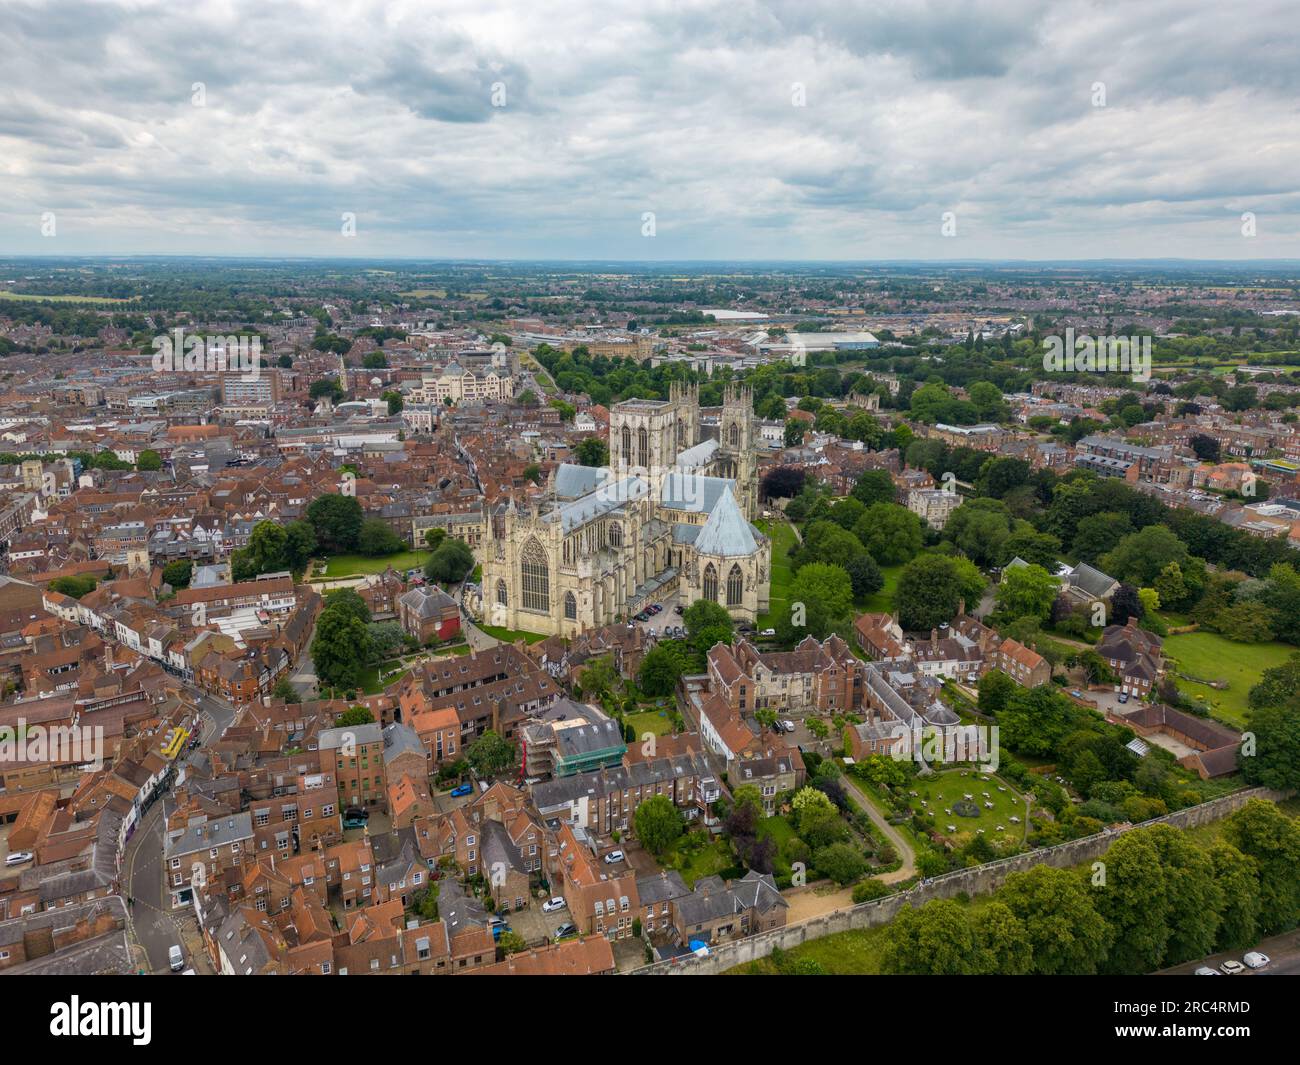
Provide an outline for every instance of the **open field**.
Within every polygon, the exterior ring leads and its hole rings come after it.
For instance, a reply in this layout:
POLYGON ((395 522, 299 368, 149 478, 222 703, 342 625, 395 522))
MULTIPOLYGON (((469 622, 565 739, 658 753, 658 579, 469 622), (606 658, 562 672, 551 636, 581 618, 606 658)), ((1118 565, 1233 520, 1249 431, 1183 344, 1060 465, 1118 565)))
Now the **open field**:
POLYGON ((0 287, 0 299, 29 302, 81 303, 96 304, 121 304, 135 302, 139 297, 123 298, 72 295, 47 295, 13 292, 0 287))
POLYGON ((1177 661, 1178 670, 1203 679, 1229 682, 1226 689, 1214 689, 1207 685, 1176 678, 1179 688, 1194 698, 1203 697, 1209 702, 1214 716, 1239 727, 1244 725, 1249 691, 1265 670, 1283 664, 1300 649, 1278 642, 1251 644, 1235 642, 1215 633, 1199 631, 1167 637, 1164 641, 1165 655, 1177 661))

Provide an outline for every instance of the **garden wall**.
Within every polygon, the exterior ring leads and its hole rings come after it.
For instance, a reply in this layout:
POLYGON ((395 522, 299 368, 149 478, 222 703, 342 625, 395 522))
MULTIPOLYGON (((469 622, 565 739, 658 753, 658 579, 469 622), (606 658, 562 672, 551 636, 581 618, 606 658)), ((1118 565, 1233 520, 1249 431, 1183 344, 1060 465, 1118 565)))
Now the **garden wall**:
MULTIPOLYGON (((712 975, 769 955, 776 947, 787 950, 814 939, 841 932, 878 926, 890 922, 903 905, 919 906, 933 899, 989 893, 1002 885, 1009 874, 1043 864, 1063 868, 1090 862, 1102 857, 1120 833, 1110 830, 1092 836, 938 876, 895 895, 838 910, 778 929, 719 945, 706 957, 693 956, 646 965, 628 975, 712 975)), ((1177 828, 1192 828, 1227 817, 1254 798, 1276 801, 1290 795, 1261 787, 1237 792, 1142 823, 1144 827, 1165 823, 1177 828)))

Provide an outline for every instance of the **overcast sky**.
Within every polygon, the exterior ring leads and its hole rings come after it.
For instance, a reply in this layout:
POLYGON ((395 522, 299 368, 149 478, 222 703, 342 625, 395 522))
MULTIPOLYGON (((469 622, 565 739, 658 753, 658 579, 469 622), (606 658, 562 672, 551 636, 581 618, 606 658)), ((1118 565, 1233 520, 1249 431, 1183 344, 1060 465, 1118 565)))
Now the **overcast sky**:
POLYGON ((297 3, 292 0, 32 3, 5 0, 0 22, 0 254, 168 254, 671 259, 1091 258, 1105 257, 1300 258, 1300 44, 1293 1, 1091 3, 678 0, 351 2, 297 3), (1256 236, 1243 236, 1243 212, 1253 212, 1256 236), (355 215, 356 236, 343 236, 343 214, 355 215), (45 213, 52 212, 55 236, 41 235, 45 213))

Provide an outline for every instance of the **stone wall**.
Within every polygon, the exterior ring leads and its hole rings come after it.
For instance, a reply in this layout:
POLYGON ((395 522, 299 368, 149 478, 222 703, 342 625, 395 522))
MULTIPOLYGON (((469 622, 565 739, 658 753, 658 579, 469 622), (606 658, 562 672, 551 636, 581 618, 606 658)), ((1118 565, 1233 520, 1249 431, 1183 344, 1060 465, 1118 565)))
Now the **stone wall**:
MULTIPOLYGON (((646 965, 628 975, 713 975, 766 956, 777 948, 788 950, 807 941, 850 930, 869 928, 888 923, 905 904, 917 907, 933 899, 989 893, 999 887, 1010 874, 1042 864, 1063 868, 1095 861, 1105 853, 1120 833, 1107 829, 1101 833, 936 877, 897 894, 835 911, 765 933, 722 944, 705 957, 694 956, 646 965)), ((1240 791, 1142 823, 1141 828, 1163 823, 1178 828, 1192 828, 1227 817, 1254 798, 1276 801, 1290 794, 1256 787, 1240 791)))

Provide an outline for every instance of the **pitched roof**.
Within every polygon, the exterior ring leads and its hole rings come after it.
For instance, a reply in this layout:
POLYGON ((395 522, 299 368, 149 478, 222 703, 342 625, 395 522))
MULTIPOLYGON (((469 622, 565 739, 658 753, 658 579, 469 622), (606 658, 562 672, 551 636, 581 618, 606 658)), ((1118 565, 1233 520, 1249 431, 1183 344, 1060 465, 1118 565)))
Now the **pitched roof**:
POLYGON ((695 549, 699 554, 725 557, 750 556, 758 549, 752 528, 741 512, 732 493, 728 491, 722 494, 695 542, 695 549))

